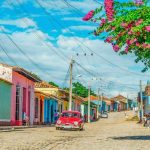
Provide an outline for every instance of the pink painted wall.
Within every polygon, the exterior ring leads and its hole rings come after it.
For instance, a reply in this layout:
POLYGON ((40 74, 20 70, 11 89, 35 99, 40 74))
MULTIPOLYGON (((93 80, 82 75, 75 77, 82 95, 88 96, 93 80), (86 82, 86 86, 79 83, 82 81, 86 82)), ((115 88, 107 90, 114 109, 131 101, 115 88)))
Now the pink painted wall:
POLYGON ((27 116, 29 116, 31 125, 33 121, 32 117, 33 119, 34 115, 33 117, 34 113, 34 82, 30 80, 22 75, 18 73, 13 71, 12 76, 12 83, 13 83, 12 87, 11 108, 11 124, 14 125, 22 125, 22 120, 23 112, 22 114, 23 100, 23 88, 26 88, 26 108, 25 108, 27 116), (19 117, 19 121, 17 121, 15 120, 16 104, 16 87, 18 84, 21 88, 21 99, 19 109, 20 107, 19 115, 20 113, 19 117), (28 92, 30 89, 29 87, 31 87, 31 96, 30 108, 28 107, 29 105, 28 97, 28 92), (30 115, 29 113, 30 111, 30 115))

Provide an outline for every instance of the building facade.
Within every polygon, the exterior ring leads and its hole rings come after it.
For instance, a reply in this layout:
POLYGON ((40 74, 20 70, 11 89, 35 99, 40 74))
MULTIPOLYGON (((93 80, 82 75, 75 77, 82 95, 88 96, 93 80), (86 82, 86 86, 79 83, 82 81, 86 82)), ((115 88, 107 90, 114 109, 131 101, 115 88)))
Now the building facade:
POLYGON ((11 93, 12 83, 2 79, 1 77, 0 79, 0 125, 4 126, 5 125, 10 125, 11 115, 11 93))
POLYGON ((17 67, 10 66, 5 64, 0 64, 0 73, 1 71, 0 78, 12 83, 10 91, 10 87, 4 88, 7 86, 3 86, 3 89, 7 90, 8 96, 8 98, 11 94, 10 103, 7 104, 9 105, 4 107, 6 108, 7 107, 9 106, 10 109, 7 108, 7 113, 11 114, 10 115, 10 119, 8 119, 8 123, 11 125, 16 126, 23 125, 23 123, 25 119, 24 117, 26 116, 26 120, 28 117, 28 122, 29 124, 33 124, 34 116, 34 82, 38 82, 39 80, 34 77, 31 73, 21 68, 17 67))

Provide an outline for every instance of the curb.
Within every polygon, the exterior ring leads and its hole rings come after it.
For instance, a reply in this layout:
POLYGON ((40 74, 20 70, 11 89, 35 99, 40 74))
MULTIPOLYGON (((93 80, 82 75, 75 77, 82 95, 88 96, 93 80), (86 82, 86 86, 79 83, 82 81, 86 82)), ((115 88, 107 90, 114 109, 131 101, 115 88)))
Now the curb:
POLYGON ((21 129, 35 128, 51 127, 52 127, 56 126, 53 124, 51 125, 44 125, 30 126, 16 126, 4 127, 0 127, 0 132, 4 132, 13 131, 21 129))

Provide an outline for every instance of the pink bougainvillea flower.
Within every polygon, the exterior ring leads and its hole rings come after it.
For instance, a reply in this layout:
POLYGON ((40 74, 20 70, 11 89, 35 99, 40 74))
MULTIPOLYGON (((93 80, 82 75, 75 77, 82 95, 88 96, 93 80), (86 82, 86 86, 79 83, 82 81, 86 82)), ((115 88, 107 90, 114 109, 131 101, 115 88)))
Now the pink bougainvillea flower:
POLYGON ((105 9, 107 17, 109 21, 113 21, 114 11, 114 7, 113 9, 114 3, 114 1, 112 0, 105 0, 104 5, 105 3, 105 9))
POLYGON ((101 22, 105 24, 106 23, 106 19, 103 19, 102 17, 101 22))
POLYGON ((136 42, 136 46, 139 47, 140 45, 140 43, 136 42))
POLYGON ((129 31, 128 34, 131 35, 133 34, 132 31, 129 31))
POLYGON ((108 37, 105 41, 106 42, 111 43, 112 39, 112 37, 108 37))
POLYGON ((136 26, 140 25, 143 21, 143 19, 139 19, 135 24, 136 26))
POLYGON ((142 44, 142 47, 145 48, 150 48, 150 44, 144 44, 146 43, 142 44))
POLYGON ((147 48, 150 48, 150 44, 147 44, 147 48))
POLYGON ((114 45, 113 48, 114 51, 117 52, 118 52, 120 48, 119 49, 119 45, 114 45))
POLYGON ((106 23, 106 19, 101 19, 100 27, 101 27, 106 23))
POLYGON ((147 32, 150 32, 150 26, 146 26, 145 29, 147 32))
POLYGON ((135 0, 135 3, 138 5, 142 5, 143 4, 143 0, 135 0))
POLYGON ((88 12, 89 13, 85 15, 82 19, 85 21, 87 21, 91 19, 94 15, 94 10, 92 10, 88 12))
POLYGON ((115 30, 116 28, 117 27, 112 27, 112 30, 115 30))
POLYGON ((127 23, 122 23, 121 25, 122 27, 126 27, 127 25, 127 23))
POLYGON ((128 53, 129 49, 128 45, 127 47, 126 45, 125 51, 126 55, 128 53))
POLYGON ((136 42, 138 40, 135 38, 131 40, 127 40, 126 42, 129 46, 130 45, 136 42))

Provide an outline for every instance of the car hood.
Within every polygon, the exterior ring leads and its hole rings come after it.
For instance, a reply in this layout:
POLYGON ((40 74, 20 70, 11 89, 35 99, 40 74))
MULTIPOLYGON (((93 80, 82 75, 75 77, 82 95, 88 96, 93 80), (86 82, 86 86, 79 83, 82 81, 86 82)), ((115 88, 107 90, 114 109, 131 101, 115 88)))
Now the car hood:
POLYGON ((72 118, 66 117, 62 117, 58 119, 62 122, 60 123, 69 123, 73 124, 75 121, 78 122, 80 121, 80 118, 72 118))

